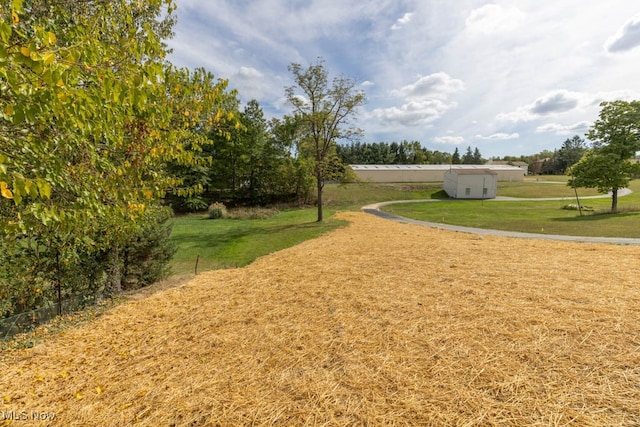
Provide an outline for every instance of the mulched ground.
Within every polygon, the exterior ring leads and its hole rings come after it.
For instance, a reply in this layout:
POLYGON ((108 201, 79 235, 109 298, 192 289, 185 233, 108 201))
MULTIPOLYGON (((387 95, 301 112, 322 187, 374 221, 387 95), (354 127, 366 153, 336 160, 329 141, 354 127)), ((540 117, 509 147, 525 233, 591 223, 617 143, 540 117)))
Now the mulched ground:
POLYGON ((525 240, 471 235, 391 222, 361 213, 343 213, 339 216, 352 222, 351 226, 262 258, 245 268, 204 273, 186 284, 121 304, 89 324, 68 330, 31 349, 11 353, 0 362, 0 427, 9 410, 29 418, 27 424, 16 420, 12 425, 110 426, 345 425, 521 425, 640 426, 640 247, 525 240), (53 421, 35 420, 33 412, 56 415, 53 421))

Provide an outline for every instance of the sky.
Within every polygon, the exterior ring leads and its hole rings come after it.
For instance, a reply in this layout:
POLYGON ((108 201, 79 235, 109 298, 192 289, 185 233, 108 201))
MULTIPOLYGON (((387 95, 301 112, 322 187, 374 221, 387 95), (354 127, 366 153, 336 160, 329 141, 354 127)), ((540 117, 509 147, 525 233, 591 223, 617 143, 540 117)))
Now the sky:
POLYGON ((484 158, 527 155, 560 148, 565 140, 576 135, 583 137, 598 116, 601 101, 640 99, 640 4, 635 0, 590 1, 578 0, 394 0, 176 0, 178 21, 168 46, 174 50, 168 59, 178 67, 205 68, 219 78, 229 80, 229 87, 237 90, 243 104, 255 98, 267 117, 282 117, 293 112, 285 97, 285 87, 295 84, 287 66, 297 62, 305 68, 322 58, 331 78, 343 76, 354 79, 366 94, 367 102, 358 112, 354 125, 364 130, 361 142, 420 141, 424 148, 448 152, 478 148, 484 158))

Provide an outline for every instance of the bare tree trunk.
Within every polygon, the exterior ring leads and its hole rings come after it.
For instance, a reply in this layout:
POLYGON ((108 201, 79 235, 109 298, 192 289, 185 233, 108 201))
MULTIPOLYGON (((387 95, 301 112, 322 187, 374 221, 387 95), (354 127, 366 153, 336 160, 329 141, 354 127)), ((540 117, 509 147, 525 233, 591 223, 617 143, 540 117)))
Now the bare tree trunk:
POLYGON ((322 201, 323 185, 322 178, 319 172, 316 176, 317 182, 317 222, 322 222, 323 220, 323 199, 322 201))
POLYGON ((612 201, 611 212, 616 213, 617 211, 618 193, 618 189, 612 189, 612 201))

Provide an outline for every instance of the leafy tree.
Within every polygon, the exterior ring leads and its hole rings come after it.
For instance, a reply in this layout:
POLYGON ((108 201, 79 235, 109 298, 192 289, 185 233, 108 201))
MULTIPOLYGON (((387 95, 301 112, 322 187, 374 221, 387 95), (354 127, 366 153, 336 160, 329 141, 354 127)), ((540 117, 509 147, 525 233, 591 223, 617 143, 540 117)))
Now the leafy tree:
POLYGON ((451 160, 451 164, 461 164, 462 162, 458 148, 456 147, 452 156, 451 160))
POLYGON ((232 139, 232 135, 241 128, 237 120, 239 101, 236 91, 227 91, 228 81, 223 79, 217 79, 210 73, 200 68, 193 71, 182 69, 173 71, 171 78, 167 80, 167 93, 172 105, 174 117, 188 119, 190 124, 179 141, 190 158, 187 162, 177 159, 170 160, 168 172, 180 180, 179 185, 171 189, 166 198, 173 208, 179 211, 197 211, 205 208, 210 204, 203 193, 211 187, 211 171, 218 147, 224 146, 232 139), (198 103, 193 99, 199 92, 204 102, 198 103))
POLYGON ((31 267, 1 279, 0 292, 20 296, 24 309, 39 303, 28 299, 24 292, 41 295, 65 287, 71 292, 88 290, 78 279, 83 276, 83 261, 92 259, 111 280, 108 286, 117 293, 122 285, 121 251, 131 237, 140 233, 143 225, 158 218, 144 213, 154 207, 169 189, 184 193, 197 190, 170 173, 167 163, 191 164, 197 160, 195 154, 206 138, 204 128, 217 128, 224 132, 222 124, 233 120, 225 112, 213 109, 220 97, 220 89, 200 78, 201 86, 194 85, 187 71, 174 69, 165 62, 167 50, 163 40, 171 35, 174 5, 172 0, 55 1, 13 0, 10 5, 0 5, 0 143, 1 246, 0 261, 31 267))
POLYGON ((314 173, 316 180, 318 214, 317 222, 323 221, 323 202, 322 195, 325 182, 330 174, 332 163, 336 161, 336 141, 343 139, 352 139, 363 132, 359 129, 350 126, 350 120, 357 114, 357 109, 365 103, 365 93, 356 88, 356 82, 352 79, 345 77, 336 77, 330 82, 323 61, 319 60, 304 70, 300 64, 292 63, 288 68, 294 77, 295 85, 285 88, 286 99, 293 105, 295 115, 299 117, 303 124, 303 131, 305 147, 313 162, 314 173))
POLYGON ((593 141, 593 148, 571 169, 573 178, 569 180, 568 185, 576 187, 596 188, 603 193, 612 192, 611 212, 617 212, 618 190, 628 185, 632 175, 639 167, 631 160, 640 149, 640 101, 619 101, 603 102, 599 118, 593 125, 588 134, 588 138, 593 141))
POLYGON ((567 172, 567 170, 579 161, 588 149, 584 140, 577 135, 576 134, 573 138, 565 140, 561 148, 556 152, 555 160, 558 165, 559 173, 563 174, 567 172))
POLYGON ((618 100, 616 101, 600 103, 602 108, 598 118, 586 136, 593 142, 593 148, 606 153, 616 154, 621 159, 630 159, 634 157, 636 152, 640 151, 640 101, 624 101, 618 100))
POLYGON ((443 152, 441 152, 437 150, 436 150, 431 153, 431 159, 429 163, 434 164, 453 164, 453 158, 451 153, 443 152))
POLYGON ((291 155, 284 156, 278 167, 279 185, 278 194, 285 195, 293 194, 300 205, 306 204, 310 202, 312 192, 314 184, 313 161, 303 154, 305 149, 303 142, 303 126, 299 117, 293 117, 285 116, 282 120, 274 118, 270 121, 269 126, 272 142, 272 146, 280 148, 283 152, 292 153, 291 155))
POLYGON ((573 177, 568 181, 568 185, 574 187, 597 188, 598 191, 605 194, 611 191, 612 197, 611 212, 617 212, 618 194, 618 190, 627 186, 630 180, 630 176, 637 168, 634 164, 628 161, 621 161, 618 155, 611 153, 603 153, 596 150, 589 150, 579 162, 569 170, 573 177))

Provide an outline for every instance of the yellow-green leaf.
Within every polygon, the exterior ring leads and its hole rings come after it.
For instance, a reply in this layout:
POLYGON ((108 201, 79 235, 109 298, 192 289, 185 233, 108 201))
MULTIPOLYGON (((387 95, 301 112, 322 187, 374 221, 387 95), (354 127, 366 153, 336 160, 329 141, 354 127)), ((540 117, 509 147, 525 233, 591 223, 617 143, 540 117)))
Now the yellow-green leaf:
POLYGON ((54 33, 48 32, 47 37, 48 35, 48 41, 50 45, 54 45, 56 43, 57 39, 56 35, 54 33))
POLYGON ((40 196, 46 199, 49 199, 51 195, 51 186, 45 181, 39 178, 36 182, 38 190, 40 196))
POLYGON ((31 52, 27 46, 23 46, 20 50, 23 55, 27 57, 30 57, 31 52))
POLYGON ((24 0, 12 0, 12 9, 18 12, 22 12, 23 10, 23 4, 24 0))
POLYGON ((13 195, 12 191, 8 188, 8 184, 5 182, 0 182, 0 192, 3 197, 9 199, 13 199, 13 195))
POLYGON ((12 29, 10 25, 3 21, 1 22, 0 23, 0 38, 6 43, 8 43, 12 33, 12 29))
POLYGON ((56 55, 53 53, 48 53, 44 55, 43 61, 45 65, 49 65, 55 62, 56 60, 56 55))

